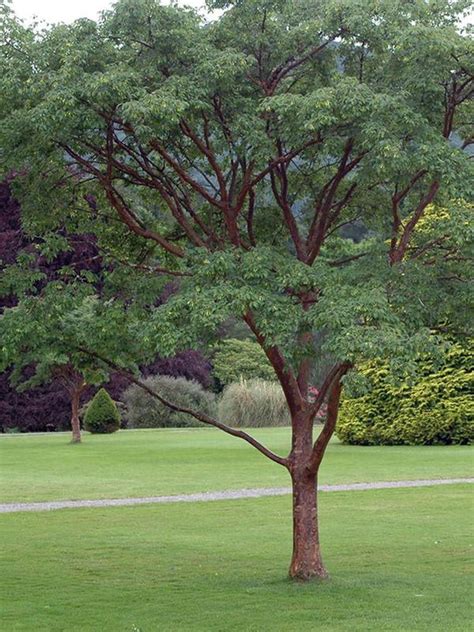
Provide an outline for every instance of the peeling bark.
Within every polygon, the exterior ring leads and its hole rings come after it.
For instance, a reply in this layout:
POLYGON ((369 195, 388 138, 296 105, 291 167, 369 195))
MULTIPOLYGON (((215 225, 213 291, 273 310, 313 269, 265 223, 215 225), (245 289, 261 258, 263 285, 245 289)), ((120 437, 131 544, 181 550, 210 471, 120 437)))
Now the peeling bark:
POLYGON ((319 535, 317 492, 317 478, 319 467, 336 424, 342 386, 341 378, 350 367, 349 363, 334 366, 327 376, 322 386, 316 404, 306 406, 292 418, 292 448, 288 462, 288 468, 291 474, 293 490, 293 553, 289 571, 290 578, 300 581, 308 581, 312 579, 325 579, 329 577, 322 560, 319 535), (325 398, 328 392, 328 410, 325 426, 313 445, 313 420, 325 398))
POLYGON ((322 560, 319 538, 317 495, 317 476, 306 471, 302 472, 298 471, 292 474, 293 496, 293 552, 289 572, 291 578, 301 581, 307 581, 313 579, 327 579, 328 575, 322 560))

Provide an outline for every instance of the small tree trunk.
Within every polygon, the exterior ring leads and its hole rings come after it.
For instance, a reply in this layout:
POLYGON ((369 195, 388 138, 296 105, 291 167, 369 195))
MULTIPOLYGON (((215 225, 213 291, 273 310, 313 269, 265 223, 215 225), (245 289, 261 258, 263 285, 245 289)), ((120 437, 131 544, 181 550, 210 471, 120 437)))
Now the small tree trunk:
POLYGON ((79 413, 80 400, 80 396, 82 389, 82 385, 73 389, 71 395, 71 410, 72 414, 71 418, 72 438, 72 443, 81 443, 81 435, 79 413))
POLYGON ((308 473, 306 469, 302 472, 300 470, 292 473, 293 496, 293 553, 289 571, 290 577, 301 581, 306 581, 317 578, 324 579, 329 577, 323 563, 320 550, 317 503, 317 479, 316 475, 308 473))

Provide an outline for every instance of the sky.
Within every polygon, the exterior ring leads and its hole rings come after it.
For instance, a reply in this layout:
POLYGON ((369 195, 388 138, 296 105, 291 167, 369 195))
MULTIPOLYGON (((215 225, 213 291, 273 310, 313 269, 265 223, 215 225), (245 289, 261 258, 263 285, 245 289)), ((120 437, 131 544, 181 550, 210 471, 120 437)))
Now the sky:
MULTIPOLYGON (((100 11, 109 8, 114 0, 12 0, 11 5, 16 14, 21 18, 29 21, 35 17, 50 23, 57 22, 70 22, 81 17, 86 17, 92 19, 96 19, 100 11)), ((204 0, 187 0, 179 3, 189 6, 199 7, 204 5, 204 0)))
MULTIPOLYGON (((14 11, 20 18, 30 21, 35 17, 50 23, 57 22, 71 22, 77 18, 84 17, 95 19, 98 17, 99 12, 110 7, 114 0, 11 0, 14 11)), ((179 4, 184 4, 188 6, 203 7, 205 0, 179 0, 179 4)), ((474 12, 470 17, 466 19, 465 24, 470 23, 474 18, 474 12)))

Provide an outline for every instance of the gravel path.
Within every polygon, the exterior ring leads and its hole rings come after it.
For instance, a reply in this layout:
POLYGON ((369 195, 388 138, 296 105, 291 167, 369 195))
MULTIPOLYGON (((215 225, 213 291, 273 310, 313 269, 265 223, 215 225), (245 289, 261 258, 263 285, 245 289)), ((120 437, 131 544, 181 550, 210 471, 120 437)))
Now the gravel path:
MULTIPOLYGON (((25 503, 10 503, 0 504, 0 513, 24 512, 33 511, 46 511, 71 508, 125 506, 160 503, 164 504, 182 502, 198 502, 252 498, 287 495, 291 493, 291 487, 278 487, 276 488, 266 488, 244 489, 164 496, 111 499, 54 501, 25 503)), ((407 481, 360 483, 333 485, 321 485, 318 489, 326 492, 400 488, 421 487, 462 483, 474 483, 474 478, 456 478, 454 479, 426 479, 407 481)))

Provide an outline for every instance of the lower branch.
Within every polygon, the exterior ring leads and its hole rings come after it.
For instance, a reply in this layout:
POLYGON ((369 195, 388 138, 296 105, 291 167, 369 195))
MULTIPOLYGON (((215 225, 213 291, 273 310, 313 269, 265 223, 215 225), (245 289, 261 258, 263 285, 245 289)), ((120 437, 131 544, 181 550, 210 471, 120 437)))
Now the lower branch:
POLYGON ((127 379, 141 388, 164 405, 174 411, 190 415, 194 418, 203 423, 217 428, 231 435, 242 439, 251 445, 271 460, 283 466, 287 467, 288 462, 286 458, 280 456, 274 453, 249 434, 241 430, 236 429, 221 422, 205 414, 186 407, 181 406, 167 400, 141 380, 120 367, 110 360, 94 352, 82 347, 76 347, 83 353, 99 360, 127 379))

